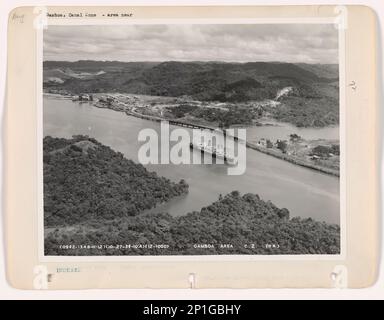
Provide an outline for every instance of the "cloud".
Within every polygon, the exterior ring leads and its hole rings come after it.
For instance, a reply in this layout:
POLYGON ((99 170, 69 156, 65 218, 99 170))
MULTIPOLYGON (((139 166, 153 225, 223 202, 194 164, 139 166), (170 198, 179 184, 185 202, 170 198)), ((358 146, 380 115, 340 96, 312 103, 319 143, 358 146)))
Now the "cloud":
POLYGON ((50 26, 44 32, 44 60, 66 60, 70 61, 83 60, 156 61, 178 60, 183 61, 229 61, 233 62, 266 61, 300 62, 313 63, 338 63, 338 33, 334 25, 324 24, 275 24, 227 25, 156 25, 80 26, 50 26))

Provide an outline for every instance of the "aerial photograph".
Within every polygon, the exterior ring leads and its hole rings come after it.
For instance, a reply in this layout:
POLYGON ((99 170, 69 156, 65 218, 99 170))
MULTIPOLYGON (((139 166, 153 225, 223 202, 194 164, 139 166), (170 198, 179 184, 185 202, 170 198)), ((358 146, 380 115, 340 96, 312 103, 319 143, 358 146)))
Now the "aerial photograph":
POLYGON ((43 35, 43 174, 44 206, 44 255, 49 256, 166 256, 225 255, 340 255, 340 163, 338 30, 331 24, 292 24, 191 24, 49 25, 43 35), (199 133, 214 139, 195 139, 199 133))

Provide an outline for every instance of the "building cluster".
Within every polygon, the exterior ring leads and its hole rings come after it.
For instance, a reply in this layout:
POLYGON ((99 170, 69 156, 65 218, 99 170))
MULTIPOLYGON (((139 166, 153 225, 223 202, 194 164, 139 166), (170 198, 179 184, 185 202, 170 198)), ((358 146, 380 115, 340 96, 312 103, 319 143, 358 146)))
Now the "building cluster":
POLYGON ((80 94, 78 95, 73 95, 72 98, 73 101, 93 101, 93 95, 91 94, 80 94))
POLYGON ((271 140, 263 138, 262 138, 256 143, 260 146, 268 148, 278 147, 278 145, 282 142, 288 143, 288 141, 286 140, 277 139, 275 142, 272 142, 271 140))

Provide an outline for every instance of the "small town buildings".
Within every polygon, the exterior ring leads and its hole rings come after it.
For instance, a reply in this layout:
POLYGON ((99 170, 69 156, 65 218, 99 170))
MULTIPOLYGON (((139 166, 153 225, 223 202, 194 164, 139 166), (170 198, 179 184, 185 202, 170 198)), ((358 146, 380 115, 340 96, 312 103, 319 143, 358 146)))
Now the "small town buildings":
POLYGON ((258 143, 260 145, 264 147, 268 146, 267 145, 267 142, 265 138, 263 138, 259 140, 258 143))

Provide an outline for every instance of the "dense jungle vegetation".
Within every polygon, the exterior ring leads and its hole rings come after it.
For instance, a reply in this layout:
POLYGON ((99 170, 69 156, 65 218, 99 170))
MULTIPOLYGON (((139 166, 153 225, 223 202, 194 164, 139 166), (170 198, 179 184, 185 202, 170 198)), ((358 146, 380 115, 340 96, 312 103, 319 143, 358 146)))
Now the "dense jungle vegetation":
POLYGON ((46 136, 43 141, 44 179, 44 221, 46 227, 66 226, 94 219, 105 220, 136 215, 145 210, 152 208, 161 203, 188 192, 188 186, 184 180, 175 183, 163 177, 159 177, 156 173, 147 171, 145 167, 125 158, 121 153, 117 152, 93 139, 86 136, 75 136, 71 139, 57 138, 46 136))
MULTIPOLYGON (((338 65, 300 64, 277 62, 259 62, 237 63, 211 62, 187 62, 167 61, 159 63, 143 62, 89 61, 66 62, 56 61, 44 61, 44 89, 52 89, 65 90, 74 94, 104 92, 117 92, 158 96, 179 97, 183 96, 202 101, 214 101, 238 103, 250 101, 262 101, 266 99, 276 99, 278 91, 289 86, 293 88, 292 94, 279 100, 282 104, 277 108, 268 110, 273 118, 302 127, 321 127, 338 124, 339 114, 338 65), (86 71, 91 74, 84 78, 75 75, 86 71)), ((229 119, 225 125, 236 124, 229 119)))

